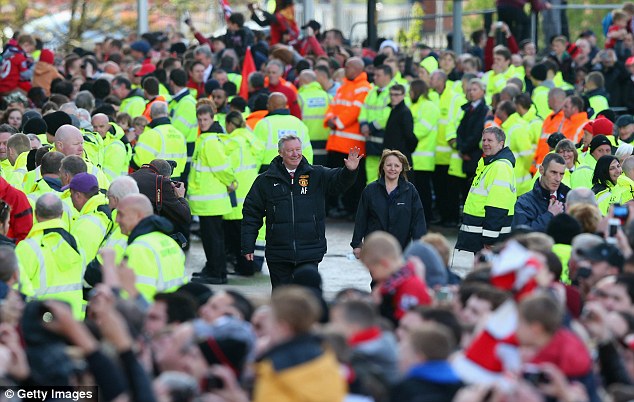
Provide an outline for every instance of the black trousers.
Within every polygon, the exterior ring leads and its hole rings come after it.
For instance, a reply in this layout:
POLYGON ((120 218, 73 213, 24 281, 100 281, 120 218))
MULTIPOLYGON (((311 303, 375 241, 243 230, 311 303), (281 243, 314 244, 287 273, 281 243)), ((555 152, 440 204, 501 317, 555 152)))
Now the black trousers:
POLYGON ((254 261, 248 261, 241 253, 241 226, 242 220, 223 220, 223 225, 225 240, 225 246, 229 256, 233 258, 236 262, 235 270, 237 274, 244 275, 254 275, 254 261))
POLYGON ((226 278, 226 261, 224 233, 222 216, 200 216, 200 232, 206 259, 207 261, 201 273, 205 276, 220 278, 226 278))
POLYGON ((451 213, 449 203, 449 186, 448 177, 449 179, 448 171, 449 165, 436 165, 435 170, 432 177, 435 197, 435 204, 442 221, 446 222, 451 220, 451 213))
POLYGON ((272 262, 267 259, 267 264, 271 278, 272 290, 279 286, 292 283, 294 272, 301 268, 308 268, 318 270, 318 262, 308 262, 297 264, 290 262, 272 262))
POLYGON ((525 39, 529 39, 531 35, 530 31, 531 23, 530 17, 524 12, 522 8, 510 6, 497 7, 498 19, 506 23, 509 27, 513 35, 518 43, 525 39))
POLYGON ((449 194, 448 201, 449 221, 454 222, 459 222, 460 205, 466 200, 470 186, 471 180, 450 175, 448 178, 449 194))
POLYGON ((424 210, 426 222, 430 222, 432 219, 432 205, 433 201, 432 196, 433 191, 432 188, 432 180, 433 172, 427 171, 413 171, 413 182, 420 196, 421 200, 424 210))
MULTIPOLYGON (((356 214, 356 212, 362 192, 366 185, 366 181, 365 158, 362 158, 359 164, 357 178, 354 184, 344 193, 333 197, 329 197, 327 201, 327 208, 337 207, 338 201, 339 197, 345 211, 352 214, 356 214)), ((344 167, 344 160, 348 155, 343 153, 330 151, 327 156, 327 166, 333 168, 344 167)))

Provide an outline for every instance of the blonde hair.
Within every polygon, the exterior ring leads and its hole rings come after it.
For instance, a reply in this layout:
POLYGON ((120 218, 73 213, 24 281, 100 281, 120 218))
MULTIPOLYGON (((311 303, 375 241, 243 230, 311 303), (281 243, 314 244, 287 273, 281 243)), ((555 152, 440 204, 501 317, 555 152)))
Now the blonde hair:
POLYGON ((601 214, 597 206, 588 204, 576 204, 571 206, 567 212, 581 224, 583 234, 584 233, 596 233, 597 228, 602 218, 601 214))
POLYGON ((410 169, 409 163, 407 159, 403 153, 397 150, 384 149, 382 153, 378 169, 378 177, 382 178, 385 174, 383 170, 387 157, 392 156, 396 157, 402 165, 402 171, 400 176, 406 180, 407 180, 407 173, 410 169))

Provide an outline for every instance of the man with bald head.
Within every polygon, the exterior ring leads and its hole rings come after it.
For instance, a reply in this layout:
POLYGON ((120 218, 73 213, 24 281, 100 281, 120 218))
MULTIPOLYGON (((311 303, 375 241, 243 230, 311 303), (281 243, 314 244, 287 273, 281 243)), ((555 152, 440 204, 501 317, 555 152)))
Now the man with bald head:
POLYGON ((308 128, 304 122, 291 114, 287 106, 287 98, 282 92, 274 92, 269 95, 267 105, 268 115, 257 123, 254 129, 254 135, 265 144, 265 153, 264 151, 260 172, 267 171, 270 163, 278 154, 278 139, 286 135, 295 135, 302 139, 302 152, 309 162, 312 163, 313 157, 313 153, 308 132, 308 128))
POLYGON ((307 126, 314 157, 313 163, 319 165, 327 165, 326 152, 325 148, 329 133, 329 129, 322 124, 330 103, 330 97, 317 80, 317 76, 313 70, 308 69, 302 71, 299 76, 300 87, 298 93, 298 100, 303 117, 302 120, 307 126))
POLYGON ((172 233, 173 226, 167 219, 154 215, 152 203, 144 194, 132 194, 126 196, 118 202, 116 221, 120 225, 121 233, 128 236, 127 248, 124 253, 124 262, 127 258, 127 265, 136 273, 136 287, 140 294, 147 300, 151 300, 156 292, 171 292, 186 282, 185 273, 185 256, 179 245, 168 235, 172 233))
POLYGON ((82 275, 85 265, 80 248, 74 236, 70 234, 68 225, 61 219, 63 212, 63 205, 61 200, 56 194, 46 193, 37 200, 35 210, 37 222, 29 233, 26 239, 17 245, 16 252, 20 264, 20 279, 26 294, 40 300, 52 299, 61 300, 69 303, 76 319, 83 318, 82 306, 83 302, 82 275))
POLYGON ((127 138, 121 129, 118 133, 110 122, 108 116, 99 112, 92 117, 92 124, 94 129, 101 137, 103 141, 104 157, 104 161, 102 169, 110 181, 120 176, 127 174, 129 164, 131 155, 131 150, 127 138))
MULTIPOLYGON (((367 79, 367 75, 364 71, 364 63, 359 57, 352 57, 345 62, 345 79, 330 104, 323 123, 330 131, 326 146, 328 167, 342 167, 350 149, 356 147, 360 149, 362 154, 366 154, 365 147, 366 137, 361 134, 359 120, 360 110, 371 87, 367 79)), ((358 177, 355 183, 344 195, 342 201, 346 213, 352 215, 356 210, 362 191, 366 183, 365 162, 362 158, 358 177)), ((329 204, 335 204, 332 199, 329 204)))
POLYGON ((284 63, 277 59, 273 59, 268 62, 265 72, 268 82, 268 89, 271 93, 280 92, 286 96, 287 106, 290 114, 300 119, 302 118, 301 110, 298 104, 297 94, 297 90, 293 84, 281 78, 285 71, 285 67, 284 63))

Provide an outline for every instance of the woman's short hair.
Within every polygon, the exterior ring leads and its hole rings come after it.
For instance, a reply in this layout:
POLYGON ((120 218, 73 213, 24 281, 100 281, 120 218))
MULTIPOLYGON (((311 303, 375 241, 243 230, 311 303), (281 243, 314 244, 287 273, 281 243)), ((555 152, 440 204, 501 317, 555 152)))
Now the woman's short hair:
POLYGON ((564 151, 572 151, 574 155, 574 163, 577 164, 578 162, 578 151, 574 144, 571 140, 567 139, 563 139, 565 140, 562 140, 558 143, 557 144, 555 148, 555 152, 559 154, 560 153, 564 151))
POLYGON ((385 164, 385 160, 390 156, 394 156, 399 160, 402 165, 402 171, 400 176, 406 180, 407 180, 407 173, 410 169, 410 166, 408 160, 402 152, 395 150, 385 149, 382 153, 379 165, 378 172, 378 177, 384 177, 384 173, 383 168, 385 164))

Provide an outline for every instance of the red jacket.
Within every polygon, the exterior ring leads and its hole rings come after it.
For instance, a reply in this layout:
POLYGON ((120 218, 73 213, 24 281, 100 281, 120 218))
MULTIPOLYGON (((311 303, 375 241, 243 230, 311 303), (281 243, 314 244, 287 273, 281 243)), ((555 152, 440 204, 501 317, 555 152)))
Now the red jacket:
POLYGON ((11 92, 18 88, 28 92, 31 88, 32 71, 30 69, 32 65, 32 61, 28 59, 27 54, 17 44, 8 46, 3 54, 3 59, 0 72, 0 93, 6 93, 11 92))
POLYGON ((531 362, 538 364, 548 362, 555 365, 568 377, 581 377, 587 375, 592 368, 592 361, 589 353, 586 347, 578 337, 567 329, 560 329, 554 335, 550 342, 534 356, 531 362))
POLYGON ((429 305, 433 302, 428 292, 425 282, 415 274, 413 264, 408 262, 405 266, 395 273, 382 284, 380 290, 383 300, 381 306, 381 312, 385 317, 397 322, 411 308, 418 305, 429 305))
POLYGON ((30 231, 33 225, 33 212, 27 197, 23 192, 11 186, 5 179, 0 177, 0 198, 4 201, 11 207, 10 218, 10 225, 7 237, 15 239, 17 244, 26 237, 30 231))
POLYGON ((186 87, 192 89, 193 89, 197 91, 197 99, 200 99, 205 97, 205 93, 204 82, 198 83, 199 84, 196 83, 191 79, 187 82, 186 87))

